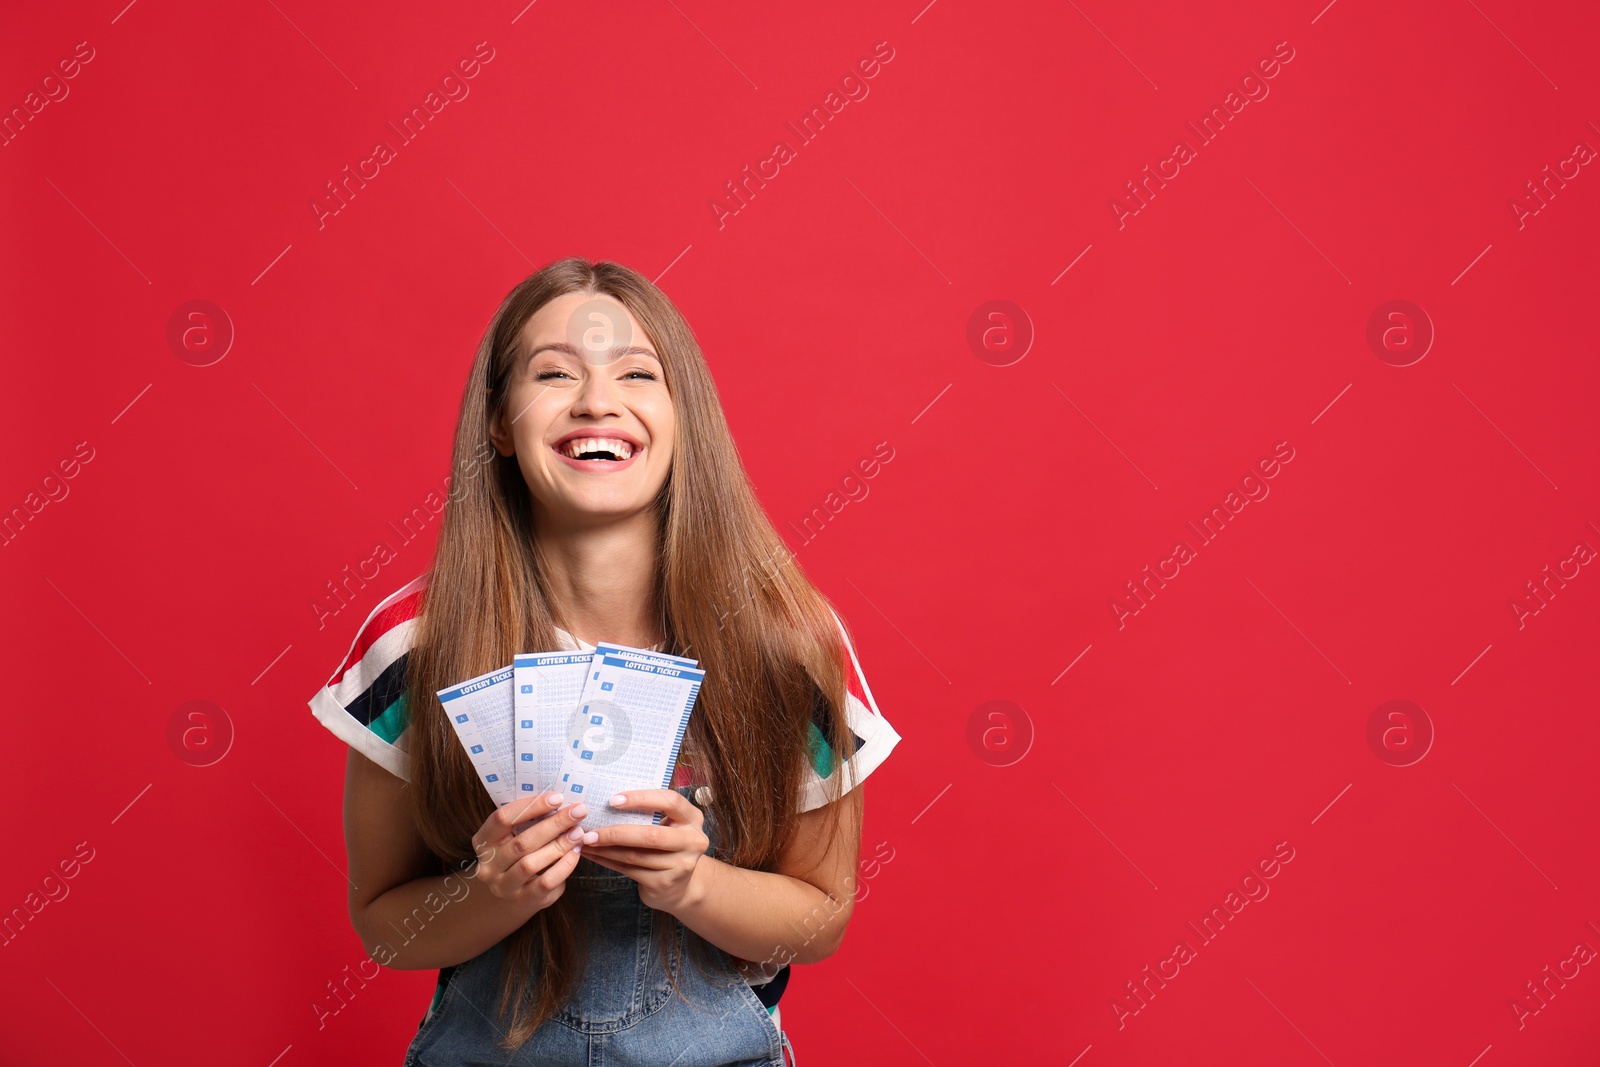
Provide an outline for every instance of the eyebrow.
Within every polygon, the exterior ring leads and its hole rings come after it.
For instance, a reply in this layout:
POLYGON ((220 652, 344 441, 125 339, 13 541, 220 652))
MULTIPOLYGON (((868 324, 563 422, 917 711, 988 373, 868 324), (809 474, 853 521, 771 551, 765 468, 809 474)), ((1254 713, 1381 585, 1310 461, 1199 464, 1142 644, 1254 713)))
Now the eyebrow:
MULTIPOLYGON (((548 342, 533 349, 527 356, 530 361, 545 350, 555 350, 579 359, 585 358, 583 353, 567 342, 548 342)), ((619 359, 629 355, 642 355, 661 362, 660 357, 652 350, 638 346, 627 346, 610 349, 611 360, 619 359)))

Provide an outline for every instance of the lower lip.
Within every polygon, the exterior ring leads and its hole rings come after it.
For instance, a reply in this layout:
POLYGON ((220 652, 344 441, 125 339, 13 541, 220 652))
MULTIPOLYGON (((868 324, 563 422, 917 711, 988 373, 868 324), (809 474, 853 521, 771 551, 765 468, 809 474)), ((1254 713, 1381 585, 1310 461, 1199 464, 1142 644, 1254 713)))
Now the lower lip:
POLYGON ((593 474, 605 474, 616 473, 626 469, 635 463, 640 457, 644 449, 635 449, 629 459, 618 461, 574 459, 555 449, 551 449, 555 455, 571 468, 593 474))

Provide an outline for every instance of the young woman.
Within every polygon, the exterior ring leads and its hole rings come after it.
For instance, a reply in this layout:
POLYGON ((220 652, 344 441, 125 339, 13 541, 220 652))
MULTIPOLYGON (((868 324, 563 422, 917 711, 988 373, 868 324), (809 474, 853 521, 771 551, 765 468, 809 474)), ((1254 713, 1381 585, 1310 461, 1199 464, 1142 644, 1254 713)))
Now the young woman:
POLYGON ((440 970, 434 999, 408 1051, 406 1064, 783 1064, 787 1043, 776 1006, 792 964, 819 961, 839 948, 854 906, 862 811, 861 783, 900 739, 874 705, 843 623, 805 577, 759 506, 740 462, 706 364, 690 329, 664 294, 631 268, 570 257, 539 270, 509 292, 482 338, 461 405, 449 494, 432 569, 382 601, 362 626, 342 666, 310 703, 319 720, 349 745, 344 811, 352 923, 374 961, 387 967, 440 970), (671 789, 641 788, 586 804, 664 814, 660 824, 585 828, 586 803, 562 806, 560 793, 495 808, 444 716, 436 691, 511 663, 516 652, 590 649, 600 640, 694 656, 705 673, 671 789))

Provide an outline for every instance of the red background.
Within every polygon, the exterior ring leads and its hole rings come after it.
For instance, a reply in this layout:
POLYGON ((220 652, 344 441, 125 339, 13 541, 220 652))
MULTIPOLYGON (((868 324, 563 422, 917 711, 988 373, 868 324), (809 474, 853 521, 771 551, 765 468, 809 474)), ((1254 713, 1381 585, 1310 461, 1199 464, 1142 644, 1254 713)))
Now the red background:
POLYGON ((319 5, 290 0, 230 7, 113 0, 0 15, 0 105, 10 110, 85 39, 96 55, 0 154, 8 228, 0 508, 21 507, 81 441, 95 457, 0 550, 10 697, 0 909, 19 908, 81 841, 95 856, 0 952, 4 1063, 399 1063, 435 974, 385 971, 320 1028, 314 1004, 363 952, 346 918, 340 807, 344 750, 306 708, 374 603, 427 566, 434 526, 320 629, 311 603, 444 479, 458 394, 482 329, 505 291, 536 267, 571 253, 622 261, 657 279, 698 332, 762 502, 853 628, 878 703, 905 741, 872 779, 864 852, 892 847, 837 956, 795 972, 783 1018, 805 1063, 1573 1064, 1592 1061, 1600 1032, 1600 973, 1587 965, 1521 1026, 1511 1000, 1600 932, 1594 797, 1597 587, 1588 565, 1520 628, 1510 601, 1582 542, 1599 549, 1592 320, 1600 177, 1587 165, 1520 227, 1510 200, 1581 141, 1600 149, 1595 11, 1581 4, 1161 4, 749 4, 319 5), (484 40, 496 58, 320 230, 308 203, 484 40), (1109 202, 1284 41, 1295 58, 1122 228, 1109 202), (1393 367, 1367 345, 1368 316, 1393 298, 1421 306, 1437 334, 1421 362, 1393 367), (237 336, 219 363, 193 367, 165 339, 175 308, 201 298, 222 307, 237 336), (1373 710, 1397 698, 1422 707, 1436 735, 1420 763, 1391 766, 1366 741, 1373 710), (1036 336, 1019 362, 980 359, 965 338, 975 308, 997 298, 1020 305, 1036 336), (193 767, 167 739, 173 711, 192 699, 220 705, 235 735, 222 761, 193 767), (1282 441, 1295 455, 1213 543, 1199 548, 1187 530, 1282 441), (1188 931, 1281 841, 1295 856, 1211 945, 1188 931), (881 41, 895 55, 803 148, 788 129, 881 41), (884 440, 895 457, 809 544, 791 528, 884 440), (1199 555, 1121 627, 1108 602, 1183 537, 1199 555), (783 137, 798 155, 721 228, 709 203, 783 137), (1183 938, 1198 956, 1122 1025, 1112 1001, 1183 938), (992 699, 1023 709, 974 747, 969 722, 992 699))

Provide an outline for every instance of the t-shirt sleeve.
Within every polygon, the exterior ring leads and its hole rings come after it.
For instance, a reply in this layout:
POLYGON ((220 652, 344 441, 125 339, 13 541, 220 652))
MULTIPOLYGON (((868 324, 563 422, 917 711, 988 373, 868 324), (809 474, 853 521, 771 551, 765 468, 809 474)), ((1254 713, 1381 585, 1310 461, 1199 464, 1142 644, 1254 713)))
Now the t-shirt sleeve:
POLYGON ((835 612, 840 639, 847 653, 846 674, 846 709, 850 735, 845 741, 855 756, 853 774, 850 762, 839 757, 843 749, 833 734, 832 722, 824 701, 818 703, 809 732, 810 752, 799 811, 810 811, 833 800, 835 781, 842 775, 845 781, 839 795, 850 792, 884 761, 902 738, 880 711, 868 686, 854 647, 835 612))
POLYGON ((416 628, 426 576, 417 578, 379 603, 358 631, 348 653, 327 683, 308 702, 317 720, 345 743, 402 779, 408 779, 409 767, 406 740, 408 717, 405 675, 409 648, 416 628))

